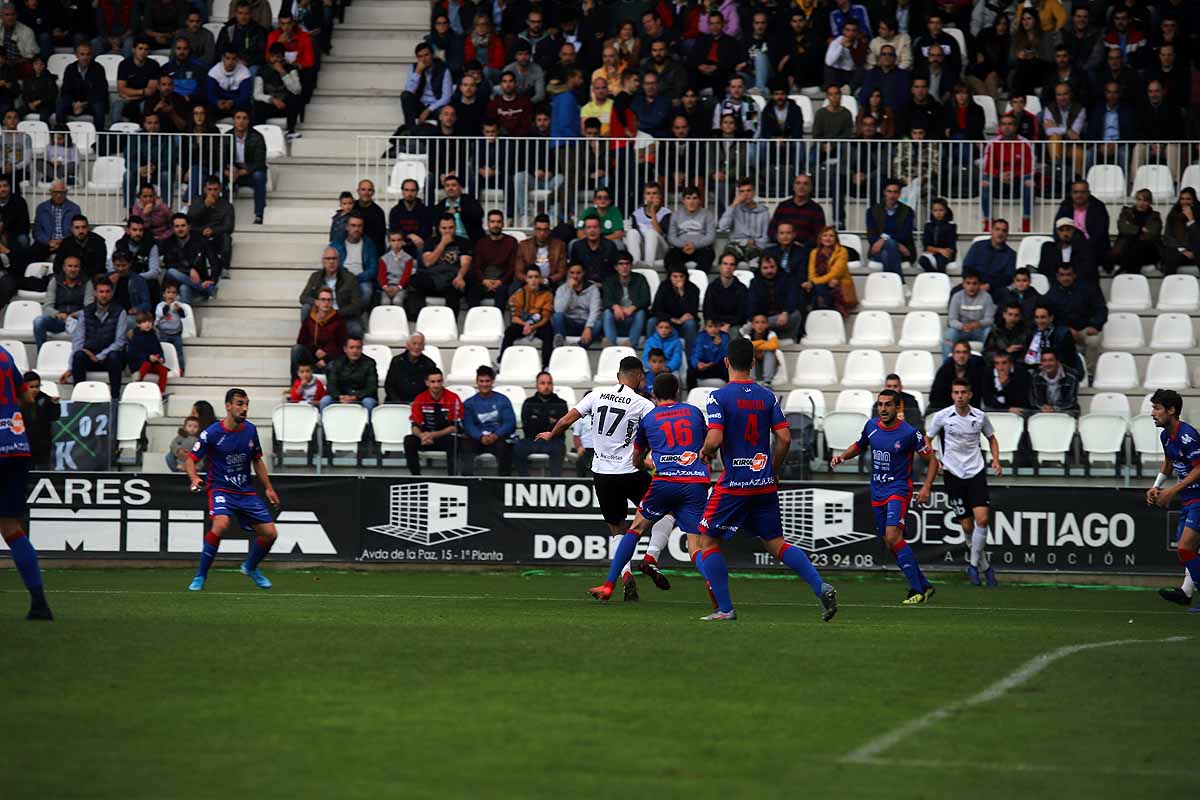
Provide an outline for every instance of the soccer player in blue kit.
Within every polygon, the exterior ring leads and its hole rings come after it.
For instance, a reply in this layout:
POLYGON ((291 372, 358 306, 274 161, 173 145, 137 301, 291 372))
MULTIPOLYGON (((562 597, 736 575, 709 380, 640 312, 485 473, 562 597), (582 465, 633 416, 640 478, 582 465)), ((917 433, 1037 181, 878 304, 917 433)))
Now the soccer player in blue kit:
POLYGON ((30 594, 31 606, 26 619, 49 621, 54 617, 45 599, 42 577, 36 553, 24 529, 24 519, 26 515, 27 478, 32 465, 32 458, 21 407, 31 405, 34 399, 10 353, 0 346, 0 534, 7 546, 22 581, 30 594))
POLYGON ((926 458, 928 467, 924 482, 916 498, 918 505, 927 503, 938 470, 938 462, 922 433, 898 418, 900 400, 899 393, 893 390, 883 390, 877 398, 878 417, 867 422, 859 439, 842 453, 833 456, 830 463, 834 467, 870 449, 872 456, 872 471, 870 481, 870 494, 877 530, 896 557, 897 563, 909 582, 909 593, 903 604, 912 605, 927 602, 935 591, 922 572, 911 548, 904 538, 905 519, 912 496, 912 469, 915 454, 926 458))
POLYGON ((654 476, 650 486, 641 500, 632 525, 618 543, 606 582, 589 590, 591 597, 604 601, 610 598, 623 566, 632 558, 637 541, 658 521, 673 514, 677 526, 685 533, 695 535, 707 500, 710 479, 708 464, 701 459, 699 448, 704 439, 705 421, 702 412, 693 405, 678 402, 679 380, 673 373, 663 372, 655 378, 653 389, 656 406, 640 418, 634 441, 634 467, 647 470, 647 461, 653 462, 654 476))
POLYGON ((253 484, 253 473, 257 475, 272 506, 279 508, 280 502, 267 472, 256 427, 247 420, 249 400, 245 390, 233 388, 226 393, 225 404, 227 416, 202 431, 185 464, 192 492, 207 488, 209 514, 212 520, 211 529, 205 536, 198 572, 188 588, 197 592, 204 588, 208 572, 217 554, 222 537, 234 517, 243 530, 255 532, 247 558, 239 569, 261 589, 269 589, 272 585, 258 567, 276 541, 277 531, 271 512, 256 493, 253 484), (203 459, 208 459, 207 477, 203 482, 197 473, 196 464, 203 459))
MULTIPOLYGON (((1164 460, 1154 484, 1146 493, 1147 502, 1167 509, 1177 496, 1182 504, 1178 525, 1177 555, 1195 584, 1200 584, 1200 466, 1200 431, 1179 418, 1183 403, 1177 391, 1160 389, 1151 396, 1151 414, 1156 426, 1162 429, 1160 436, 1164 452, 1164 460), (1170 487, 1162 488, 1172 473, 1178 481, 1170 487)), ((1200 605, 1191 608, 1190 612, 1200 612, 1200 605)))
POLYGON ((745 338, 730 343, 725 360, 730 379, 727 385, 711 393, 706 411, 709 429, 700 456, 708 463, 719 451, 725 468, 712 492, 699 525, 693 557, 700 572, 707 580, 719 607, 703 621, 736 620, 728 584, 728 565, 720 549, 720 542, 741 531, 757 536, 767 551, 795 571, 808 584, 821 603, 823 620, 830 621, 837 612, 837 596, 834 587, 824 582, 806 554, 783 539, 776 473, 791 445, 790 431, 775 393, 751 380, 755 360, 753 344, 745 338), (776 440, 771 448, 772 432, 776 440))

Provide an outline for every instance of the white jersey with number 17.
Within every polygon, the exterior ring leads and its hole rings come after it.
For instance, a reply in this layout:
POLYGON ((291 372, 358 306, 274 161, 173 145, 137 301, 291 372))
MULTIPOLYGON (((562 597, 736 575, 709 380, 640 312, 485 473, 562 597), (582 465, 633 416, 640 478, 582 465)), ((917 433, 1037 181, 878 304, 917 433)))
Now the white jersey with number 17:
POLYGON ((594 451, 592 471, 597 474, 627 474, 633 472, 634 440, 641 417, 654 408, 654 404, 627 386, 620 384, 609 388, 592 390, 575 408, 582 417, 590 416, 594 451))

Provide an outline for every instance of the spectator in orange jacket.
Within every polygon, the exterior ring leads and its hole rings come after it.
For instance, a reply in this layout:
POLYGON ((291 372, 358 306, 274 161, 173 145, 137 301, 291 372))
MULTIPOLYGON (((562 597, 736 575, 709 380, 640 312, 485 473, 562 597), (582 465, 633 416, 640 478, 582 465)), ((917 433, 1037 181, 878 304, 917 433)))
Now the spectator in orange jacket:
POLYGON ((309 314, 302 322, 297 339, 297 344, 293 346, 291 354, 291 374, 294 379, 297 374, 297 368, 300 362, 307 360, 318 369, 324 370, 330 361, 341 356, 348 334, 345 322, 337 310, 333 309, 333 291, 328 288, 323 288, 317 293, 316 302, 309 314))

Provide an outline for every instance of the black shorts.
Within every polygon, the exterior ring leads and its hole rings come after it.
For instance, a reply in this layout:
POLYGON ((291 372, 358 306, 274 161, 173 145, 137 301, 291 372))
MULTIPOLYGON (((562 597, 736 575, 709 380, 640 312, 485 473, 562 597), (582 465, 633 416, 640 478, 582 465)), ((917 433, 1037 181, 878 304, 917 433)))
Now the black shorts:
POLYGON ((973 509, 979 507, 990 507, 990 493, 986 478, 986 467, 972 477, 964 479, 947 472, 943 472, 944 486, 948 494, 954 519, 959 520, 973 516, 973 509))
POLYGON ((631 501, 635 506, 640 503, 651 485, 652 477, 649 473, 639 470, 635 472, 622 474, 608 474, 594 473, 594 483, 602 515, 606 522, 613 525, 620 524, 629 519, 628 505, 631 501))

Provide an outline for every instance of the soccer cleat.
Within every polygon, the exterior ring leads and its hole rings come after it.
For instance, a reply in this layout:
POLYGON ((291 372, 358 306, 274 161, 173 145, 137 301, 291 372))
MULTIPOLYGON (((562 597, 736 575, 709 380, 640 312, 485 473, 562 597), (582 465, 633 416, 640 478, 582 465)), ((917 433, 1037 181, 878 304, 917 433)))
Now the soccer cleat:
POLYGON ((838 611, 837 595, 836 589, 832 585, 826 584, 822 584, 819 600, 823 609, 822 618, 825 622, 831 621, 838 611))
POLYGON ((737 617, 735 610, 724 612, 717 610, 710 614, 699 619, 702 621, 736 621, 737 617))
POLYGON ((986 583, 988 587, 997 587, 998 583, 993 568, 989 567, 985 572, 986 583))
POLYGON ((206 578, 201 576, 195 576, 188 587, 188 591, 202 591, 205 586, 206 578))
POLYGON ((635 580, 631 574, 626 574, 622 580, 624 593, 623 594, 623 602, 638 602, 640 598, 635 580))
POLYGON ((663 574, 655 561, 644 558, 640 565, 640 571, 645 575, 649 577, 657 588, 661 590, 668 590, 672 587, 667 577, 663 574))
POLYGON ((924 602, 929 603, 936 591, 934 587, 930 584, 927 584, 923 590, 924 602))
POLYGON ((903 605, 913 605, 925 603, 925 594, 919 591, 910 589, 905 600, 901 601, 903 605))
POLYGON ((607 603, 611 596, 613 591, 613 586, 608 584, 604 584, 599 586, 593 587, 588 590, 588 595, 599 601, 607 603))
POLYGON ((261 589, 270 589, 273 585, 259 569, 250 570, 243 562, 240 568, 241 573, 247 576, 261 589))
POLYGON ((1180 588, 1172 588, 1170 589, 1161 589, 1157 591, 1161 598, 1169 602, 1185 606, 1191 606, 1192 599, 1180 588))
POLYGON ((46 603, 32 605, 25 619, 32 621, 53 621, 54 617, 49 607, 46 603))
POLYGON ((981 580, 979 575, 978 568, 974 565, 969 565, 967 568, 967 573, 970 583, 975 586, 981 586, 981 580))

